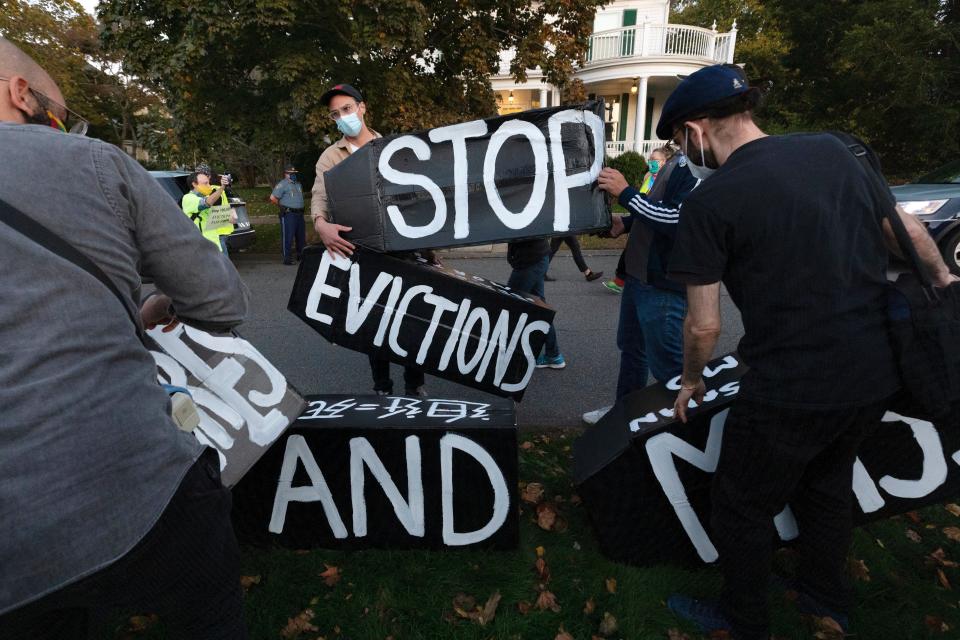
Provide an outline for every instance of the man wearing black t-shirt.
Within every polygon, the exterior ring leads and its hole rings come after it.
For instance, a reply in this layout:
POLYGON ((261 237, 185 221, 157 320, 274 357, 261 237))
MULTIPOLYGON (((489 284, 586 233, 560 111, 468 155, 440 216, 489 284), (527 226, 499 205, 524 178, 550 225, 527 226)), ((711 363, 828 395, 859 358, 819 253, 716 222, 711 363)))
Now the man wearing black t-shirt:
MULTIPOLYGON (((738 350, 750 370, 742 379, 740 393, 726 420, 720 456, 712 487, 712 529, 724 576, 724 587, 719 604, 674 595, 667 604, 677 613, 700 624, 706 631, 730 630, 736 639, 768 638, 769 633, 766 601, 774 535, 773 519, 788 503, 798 523, 798 607, 802 612, 835 619, 846 630, 849 601, 843 573, 852 530, 852 469, 857 449, 866 432, 881 421, 887 400, 900 386, 886 329, 886 274, 888 249, 900 252, 882 212, 894 200, 888 190, 874 189, 864 167, 840 140, 830 134, 765 135, 751 119, 760 98, 737 67, 718 65, 693 73, 679 85, 664 106, 656 134, 674 140, 708 177, 686 198, 669 267, 670 278, 687 284, 688 311, 684 328, 684 369, 675 411, 684 422, 689 401, 701 402, 705 391, 701 374, 715 347, 721 325, 719 301, 721 279, 742 314, 745 333, 738 350)), ((899 212, 920 255, 941 287, 953 279, 922 224, 899 212)))

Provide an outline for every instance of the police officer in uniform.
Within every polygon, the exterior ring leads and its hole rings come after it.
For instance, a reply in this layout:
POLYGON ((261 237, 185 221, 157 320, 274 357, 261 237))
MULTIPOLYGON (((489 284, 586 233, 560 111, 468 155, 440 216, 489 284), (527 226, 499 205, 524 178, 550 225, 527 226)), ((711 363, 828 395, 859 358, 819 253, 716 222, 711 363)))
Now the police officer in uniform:
POLYGON ((287 164, 284 170, 285 177, 274 188, 269 200, 279 207, 279 214, 282 233, 282 250, 283 264, 288 265, 294 264, 291 253, 292 243, 296 238, 296 257, 299 262, 305 243, 304 200, 302 188, 296 168, 291 164, 287 164))

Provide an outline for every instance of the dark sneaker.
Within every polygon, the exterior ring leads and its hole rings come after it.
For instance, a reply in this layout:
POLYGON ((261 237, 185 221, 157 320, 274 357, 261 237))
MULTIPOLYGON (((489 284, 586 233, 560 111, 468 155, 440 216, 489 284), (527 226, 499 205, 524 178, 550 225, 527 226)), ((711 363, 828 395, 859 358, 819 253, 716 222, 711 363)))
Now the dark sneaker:
POLYGON ((428 396, 424 386, 420 386, 415 389, 406 389, 404 395, 408 397, 427 398, 428 396))
POLYGON ((723 614, 719 606, 715 601, 705 600, 698 600, 674 593, 667 601, 668 608, 676 615, 699 626, 702 633, 709 634, 716 631, 731 631, 732 627, 723 614))
POLYGON ((289 266, 293 266, 294 264, 295 263, 291 260, 287 260, 283 261, 283 264, 289 266))
POLYGON ((538 357, 536 364, 536 368, 543 368, 562 369, 566 366, 564 358, 561 353, 554 357, 549 357, 543 354, 538 357))
POLYGON ((550 282, 555 281, 556 279, 548 274, 545 274, 544 279, 545 281, 550 282))
POLYGON ((375 390, 375 394, 378 396, 386 396, 391 395, 392 392, 387 391, 383 390, 375 390))
POLYGON ((585 276, 586 281, 591 282, 597 280, 603 276, 603 272, 601 271, 599 272, 592 272, 586 275, 585 276))

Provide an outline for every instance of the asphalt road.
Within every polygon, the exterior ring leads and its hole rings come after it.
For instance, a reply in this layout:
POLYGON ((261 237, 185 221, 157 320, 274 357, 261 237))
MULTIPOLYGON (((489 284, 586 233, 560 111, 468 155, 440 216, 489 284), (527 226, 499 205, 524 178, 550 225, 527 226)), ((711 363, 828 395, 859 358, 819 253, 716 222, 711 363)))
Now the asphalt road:
MULTIPOLYGON (((558 281, 546 283, 546 299, 556 310, 559 345, 568 365, 563 370, 537 369, 518 408, 518 424, 529 427, 578 427, 583 412, 612 403, 619 363, 616 337, 619 297, 601 286, 602 280, 586 283, 568 253, 561 252, 556 256, 550 272, 558 281)), ((278 258, 239 256, 235 264, 252 292, 250 319, 237 330, 284 373, 290 382, 304 394, 341 393, 372 393, 372 383, 366 356, 331 344, 286 309, 288 299, 296 273, 296 267, 282 266, 278 258)), ((511 270, 503 256, 477 258, 445 257, 446 264, 505 283, 511 270)), ((427 376, 426 388, 431 397, 482 401, 493 396, 452 382, 427 376)), ((722 301, 724 330, 716 353, 721 354, 734 349, 742 331, 739 313, 724 291, 722 301)), ((594 252, 586 258, 591 269, 613 275, 619 255, 612 252, 594 252)), ((402 368, 395 364, 392 368, 396 392, 403 391, 402 368)))

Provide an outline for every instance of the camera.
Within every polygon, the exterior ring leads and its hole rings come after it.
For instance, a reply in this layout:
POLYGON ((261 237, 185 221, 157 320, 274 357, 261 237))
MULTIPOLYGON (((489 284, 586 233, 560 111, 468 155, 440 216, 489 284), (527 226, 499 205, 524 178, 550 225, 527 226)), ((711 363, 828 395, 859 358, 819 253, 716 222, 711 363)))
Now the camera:
POLYGON ((232 185, 232 174, 222 174, 220 179, 225 179, 228 185, 232 185))

